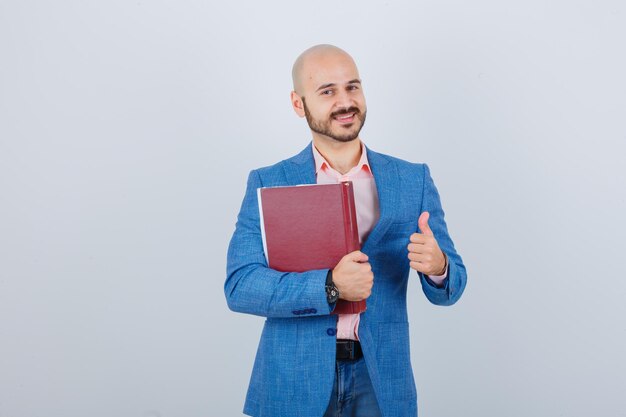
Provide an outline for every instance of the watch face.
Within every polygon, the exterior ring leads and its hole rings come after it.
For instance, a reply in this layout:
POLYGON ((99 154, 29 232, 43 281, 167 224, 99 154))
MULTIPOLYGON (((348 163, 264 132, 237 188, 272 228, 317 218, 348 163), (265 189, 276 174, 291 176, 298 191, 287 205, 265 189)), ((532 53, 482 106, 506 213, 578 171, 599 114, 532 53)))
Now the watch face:
POLYGON ((336 301, 338 299, 339 293, 336 287, 334 286, 327 286, 326 289, 328 298, 331 303, 336 301))

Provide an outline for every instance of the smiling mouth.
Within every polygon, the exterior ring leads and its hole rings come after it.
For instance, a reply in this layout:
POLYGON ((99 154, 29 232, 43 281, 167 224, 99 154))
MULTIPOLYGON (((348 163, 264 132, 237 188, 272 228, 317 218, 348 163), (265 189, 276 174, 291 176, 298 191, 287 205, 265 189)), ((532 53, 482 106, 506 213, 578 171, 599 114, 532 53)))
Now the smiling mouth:
POLYGON ((338 115, 334 117, 335 120, 342 124, 348 124, 353 122, 354 121, 355 113, 353 112, 351 113, 346 113, 338 115))

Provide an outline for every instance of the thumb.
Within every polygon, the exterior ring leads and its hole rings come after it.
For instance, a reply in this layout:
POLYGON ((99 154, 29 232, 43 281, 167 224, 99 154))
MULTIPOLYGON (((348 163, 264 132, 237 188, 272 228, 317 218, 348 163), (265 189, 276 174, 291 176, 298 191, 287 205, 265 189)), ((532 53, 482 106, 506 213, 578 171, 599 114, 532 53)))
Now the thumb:
POLYGON ((421 232, 425 235, 433 236, 434 235, 428 224, 429 216, 429 212, 422 212, 418 220, 418 226, 421 232))
POLYGON ((348 254, 350 255, 350 259, 355 262, 360 262, 360 263, 369 261, 368 260, 368 256, 364 253, 359 250, 358 250, 348 254))

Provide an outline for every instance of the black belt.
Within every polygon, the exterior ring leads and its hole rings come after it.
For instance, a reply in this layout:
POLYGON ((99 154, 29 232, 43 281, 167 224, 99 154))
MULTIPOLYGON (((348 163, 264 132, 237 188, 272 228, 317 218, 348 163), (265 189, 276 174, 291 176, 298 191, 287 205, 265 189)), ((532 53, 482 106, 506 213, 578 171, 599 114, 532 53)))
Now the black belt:
POLYGON ((353 360, 360 359, 363 355, 360 343, 359 341, 339 339, 337 339, 336 348, 336 360, 353 360))

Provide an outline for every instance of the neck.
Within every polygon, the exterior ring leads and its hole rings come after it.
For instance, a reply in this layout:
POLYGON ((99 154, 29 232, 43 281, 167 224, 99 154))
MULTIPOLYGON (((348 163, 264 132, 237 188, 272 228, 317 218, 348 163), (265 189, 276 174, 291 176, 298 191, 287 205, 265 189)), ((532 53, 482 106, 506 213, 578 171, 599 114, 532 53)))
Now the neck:
POLYGON ((341 174, 345 174, 351 169, 356 166, 361 157, 361 142, 359 138, 348 142, 341 142, 330 138, 314 136, 313 139, 313 144, 330 165, 334 169, 341 174))

